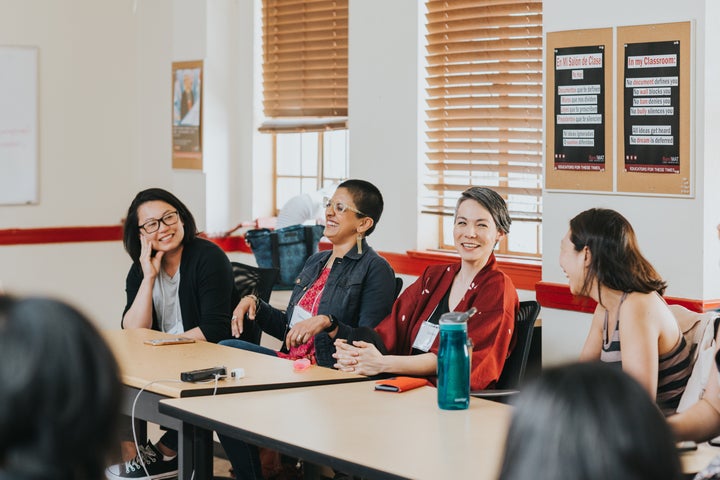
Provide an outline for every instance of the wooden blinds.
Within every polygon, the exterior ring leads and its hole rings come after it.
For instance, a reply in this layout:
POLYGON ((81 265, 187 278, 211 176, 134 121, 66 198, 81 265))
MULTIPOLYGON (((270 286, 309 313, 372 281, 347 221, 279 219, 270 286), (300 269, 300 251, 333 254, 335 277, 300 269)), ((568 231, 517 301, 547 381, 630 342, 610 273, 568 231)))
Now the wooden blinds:
POLYGON ((301 118, 314 118, 315 122, 309 129, 319 129, 318 117, 328 117, 326 127, 337 128, 339 123, 345 126, 347 113, 348 59, 348 0, 263 0, 263 53, 264 111, 267 119, 296 118, 295 123, 302 123, 301 118))
POLYGON ((427 1, 427 77, 428 115, 427 126, 428 144, 427 165, 429 172, 427 188, 431 191, 422 211, 444 215, 452 214, 458 194, 470 186, 489 186, 507 199, 513 218, 537 221, 541 219, 542 149, 542 1, 482 0, 427 1))

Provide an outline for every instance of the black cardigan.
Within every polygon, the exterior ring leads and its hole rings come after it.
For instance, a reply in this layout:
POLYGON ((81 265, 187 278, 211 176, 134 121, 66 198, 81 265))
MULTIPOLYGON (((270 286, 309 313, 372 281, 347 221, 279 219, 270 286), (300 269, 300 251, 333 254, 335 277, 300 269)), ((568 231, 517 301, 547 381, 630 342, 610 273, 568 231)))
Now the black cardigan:
MULTIPOLYGON (((186 331, 199 326, 207 341, 215 343, 230 337, 230 321, 233 309, 240 299, 235 287, 231 264, 224 251, 215 244, 205 239, 196 238, 183 247, 180 269, 179 299, 184 329, 186 331)), ((137 262, 131 266, 126 279, 126 287, 127 303, 123 312, 123 317, 134 301, 143 278, 142 266, 137 262)), ((160 330, 154 306, 152 329, 160 330)))

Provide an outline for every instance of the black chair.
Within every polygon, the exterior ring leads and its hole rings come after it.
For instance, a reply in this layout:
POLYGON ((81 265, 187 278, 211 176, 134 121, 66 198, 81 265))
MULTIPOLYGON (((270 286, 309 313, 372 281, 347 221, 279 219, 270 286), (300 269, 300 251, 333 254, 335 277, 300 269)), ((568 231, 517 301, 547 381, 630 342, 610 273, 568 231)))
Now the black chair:
MULTIPOLYGON (((240 297, 251 294, 253 294, 263 301, 268 302, 274 285, 279 275, 279 269, 273 268, 260 268, 238 262, 231 262, 234 278, 236 288, 240 297)), ((245 322, 243 334, 241 338, 256 344, 260 343, 262 331, 255 322, 245 322)))
POLYGON ((524 379, 531 347, 534 325, 539 314, 541 306, 536 300, 520 302, 520 307, 515 320, 516 342, 513 350, 506 361, 495 389, 491 389, 471 392, 472 396, 506 403, 514 394, 518 393, 518 389, 524 379))
POLYGON ((402 290, 403 284, 403 279, 399 277, 395 277, 395 287, 394 298, 397 299, 402 290))

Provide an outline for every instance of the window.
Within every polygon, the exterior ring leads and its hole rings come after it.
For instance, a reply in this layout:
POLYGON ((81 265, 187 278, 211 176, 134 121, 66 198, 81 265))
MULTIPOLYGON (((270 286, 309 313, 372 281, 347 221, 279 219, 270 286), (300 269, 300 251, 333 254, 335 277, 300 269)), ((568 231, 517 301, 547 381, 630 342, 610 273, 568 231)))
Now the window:
POLYGON ((542 2, 538 0, 523 1, 499 0, 427 0, 427 138, 428 142, 426 195, 421 212, 439 216, 440 231, 439 248, 451 248, 454 206, 459 194, 470 186, 486 186, 494 189, 507 200, 513 222, 511 232, 498 248, 498 253, 539 257, 541 253, 542 185, 542 2))
POLYGON ((347 151, 348 140, 347 121, 348 51, 348 0, 263 0, 263 93, 265 120, 259 131, 272 134, 275 168, 275 211, 292 196, 316 190, 347 177, 348 166, 347 151))
POLYGON ((347 130, 332 130, 323 132, 279 133, 274 135, 275 151, 275 176, 276 180, 275 201, 275 208, 276 212, 292 197, 301 193, 310 193, 334 183, 339 183, 347 177, 348 167, 348 137, 347 130))

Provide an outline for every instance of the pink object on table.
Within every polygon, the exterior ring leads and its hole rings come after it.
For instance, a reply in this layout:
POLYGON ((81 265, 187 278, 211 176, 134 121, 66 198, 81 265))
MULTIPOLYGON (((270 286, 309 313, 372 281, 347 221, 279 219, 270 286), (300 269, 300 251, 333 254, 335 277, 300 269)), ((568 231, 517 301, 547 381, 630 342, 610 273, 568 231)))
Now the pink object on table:
POLYGON ((309 359, 305 358, 300 358, 302 359, 298 359, 293 362, 293 369, 296 371, 303 371, 310 367, 311 363, 309 359))

